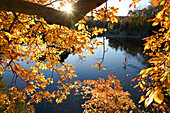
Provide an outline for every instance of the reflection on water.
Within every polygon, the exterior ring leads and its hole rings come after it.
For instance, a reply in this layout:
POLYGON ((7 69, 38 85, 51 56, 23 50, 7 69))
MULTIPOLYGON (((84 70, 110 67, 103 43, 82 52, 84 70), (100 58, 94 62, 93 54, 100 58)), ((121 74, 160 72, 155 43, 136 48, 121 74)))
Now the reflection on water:
POLYGON ((146 57, 144 57, 143 50, 144 46, 143 48, 143 44, 145 43, 143 40, 139 39, 134 39, 136 38, 130 39, 121 39, 115 38, 109 39, 108 37, 109 41, 109 46, 117 50, 121 49, 119 50, 123 51, 129 55, 138 58, 136 59, 144 65, 149 65, 147 61, 149 59, 146 57))
MULTIPOLYGON (((106 49, 109 49, 108 50, 105 54, 105 58, 103 63, 102 65, 108 69, 106 70, 100 70, 95 68, 91 68, 91 65, 95 65, 97 63, 95 62, 100 62, 103 55, 102 56, 103 47, 99 47, 95 50, 95 54, 87 57, 84 61, 80 60, 78 60, 78 55, 74 55, 70 54, 68 58, 64 60, 67 63, 72 64, 77 67, 75 67, 74 71, 75 70, 78 77, 73 79, 74 82, 74 80, 78 80, 82 81, 86 79, 91 79, 95 80, 99 78, 104 78, 106 79, 109 73, 116 75, 117 77, 120 81, 124 91, 129 91, 131 94, 131 98, 137 103, 139 100, 139 89, 133 89, 133 87, 136 83, 131 82, 132 79, 137 77, 141 69, 146 68, 148 67, 146 60, 147 58, 143 57, 143 49, 141 41, 126 39, 122 39, 120 40, 116 39, 112 39, 106 38, 106 49), (127 76, 126 77, 127 74, 131 74, 127 76)), ((66 100, 61 104, 57 105, 55 102, 51 103, 44 101, 38 105, 34 104, 36 111, 36 113, 48 113, 46 112, 55 113, 79 113, 83 112, 83 108, 82 110, 81 105, 84 101, 80 95, 76 96, 73 95, 74 91, 70 91, 73 92, 69 95, 67 100, 66 100)), ((58 75, 55 73, 53 73, 54 83, 50 87, 51 90, 56 90, 57 86, 58 75)), ((49 71, 43 71, 47 76, 51 76, 53 72, 49 71)), ((9 76, 8 76, 4 78, 8 83, 9 76)), ((23 82, 19 82, 20 85, 23 86, 23 82)), ((102 41, 102 38, 98 38, 99 41, 102 41)))

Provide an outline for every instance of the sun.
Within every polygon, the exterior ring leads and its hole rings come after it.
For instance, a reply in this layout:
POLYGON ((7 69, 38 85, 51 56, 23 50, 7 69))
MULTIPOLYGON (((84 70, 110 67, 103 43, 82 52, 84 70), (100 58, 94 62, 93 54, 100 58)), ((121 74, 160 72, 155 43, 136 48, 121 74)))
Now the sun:
POLYGON ((61 9, 61 10, 66 12, 71 13, 72 9, 72 7, 71 3, 66 3, 61 9))

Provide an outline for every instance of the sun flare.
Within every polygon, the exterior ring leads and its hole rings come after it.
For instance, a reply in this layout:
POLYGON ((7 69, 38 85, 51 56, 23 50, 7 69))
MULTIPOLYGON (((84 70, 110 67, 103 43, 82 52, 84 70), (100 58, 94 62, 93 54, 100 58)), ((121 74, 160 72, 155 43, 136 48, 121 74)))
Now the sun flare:
POLYGON ((66 3, 61 9, 63 11, 67 11, 65 12, 71 13, 72 9, 72 5, 70 3, 66 3))

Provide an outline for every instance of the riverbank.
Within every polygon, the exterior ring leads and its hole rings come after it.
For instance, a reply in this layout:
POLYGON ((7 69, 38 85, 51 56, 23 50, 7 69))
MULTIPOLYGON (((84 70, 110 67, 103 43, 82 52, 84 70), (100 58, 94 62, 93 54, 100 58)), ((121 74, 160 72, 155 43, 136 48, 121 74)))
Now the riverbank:
POLYGON ((147 36, 143 36, 139 34, 140 35, 126 35, 126 33, 125 32, 121 32, 117 34, 107 33, 105 33, 105 36, 111 38, 116 38, 129 39, 141 39, 147 36))

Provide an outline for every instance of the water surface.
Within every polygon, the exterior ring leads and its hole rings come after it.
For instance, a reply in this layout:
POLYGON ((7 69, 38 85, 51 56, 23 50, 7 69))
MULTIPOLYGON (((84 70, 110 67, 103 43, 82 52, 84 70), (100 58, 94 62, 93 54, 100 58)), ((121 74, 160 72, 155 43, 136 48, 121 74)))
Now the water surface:
MULTIPOLYGON (((133 86, 137 83, 133 83, 131 80, 134 78, 138 77, 140 75, 136 75, 140 72, 141 69, 147 68, 147 64, 146 60, 148 60, 143 56, 142 52, 143 52, 142 42, 136 39, 112 39, 106 38, 106 44, 105 48, 107 49, 107 52, 105 52, 104 60, 102 65, 108 69, 106 70, 100 70, 96 68, 91 68, 91 65, 95 65, 97 61, 98 62, 101 62, 103 55, 103 47, 98 47, 94 52, 96 53, 93 55, 89 56, 85 59, 83 61, 78 59, 78 55, 74 55, 70 54, 66 60, 65 58, 65 62, 73 65, 77 67, 74 68, 76 75, 77 73, 77 78, 74 78, 73 81, 78 80, 82 81, 84 80, 91 79, 96 80, 99 78, 103 78, 107 79, 108 74, 113 74, 117 76, 117 77, 120 81, 124 91, 127 91, 132 94, 130 98, 134 100, 136 104, 139 100, 139 89, 134 89, 133 86), (129 65, 125 65, 121 62, 123 62, 126 56, 127 60, 127 63, 128 61, 129 65), (125 75, 130 74, 129 77, 125 75)), ((34 104, 36 111, 36 113, 49 113, 47 112, 54 113, 82 113, 83 109, 81 108, 81 104, 83 104, 85 100, 84 101, 80 95, 76 96, 73 95, 74 91, 71 91, 71 95, 69 95, 67 99, 66 101, 65 99, 63 103, 57 105, 54 100, 53 104, 45 101, 41 101, 43 102, 39 104, 34 104)), ((55 81, 57 81, 58 77, 58 75, 54 73, 54 80, 54 84, 52 84, 50 90, 54 90, 57 88, 57 84, 55 81)), ((3 79, 8 82, 13 78, 9 77, 10 73, 5 73, 8 75, 3 79)), ((25 83, 19 80, 18 84, 20 88, 24 87, 25 83)), ((44 72, 46 76, 51 76, 52 72, 50 71, 42 71, 44 72)), ((98 38, 97 37, 98 41, 102 41, 102 38, 98 38)), ((23 63, 26 67, 30 66, 23 63)))

